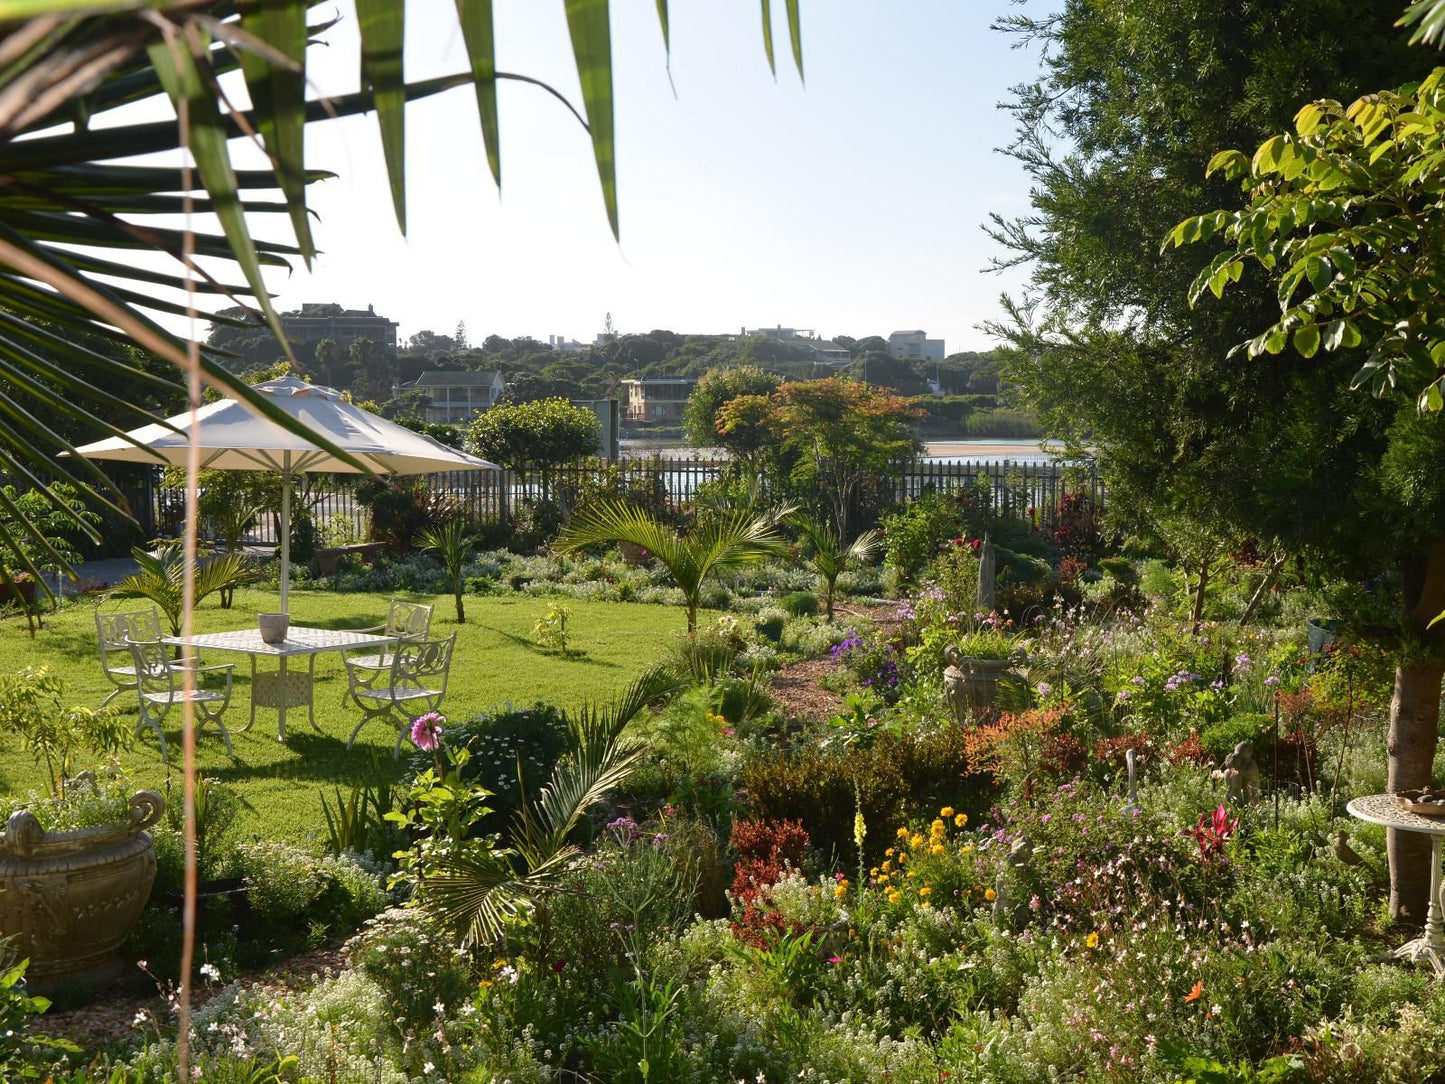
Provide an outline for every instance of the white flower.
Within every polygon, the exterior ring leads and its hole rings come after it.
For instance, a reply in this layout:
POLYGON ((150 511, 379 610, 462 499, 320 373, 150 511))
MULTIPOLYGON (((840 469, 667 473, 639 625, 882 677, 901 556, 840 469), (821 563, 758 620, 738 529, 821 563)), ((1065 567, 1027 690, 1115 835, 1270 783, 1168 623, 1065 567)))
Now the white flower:
POLYGON ((446 1007, 444 1003, 440 1000, 439 1000, 434 1003, 434 1012, 439 1016, 445 1015, 446 1007))
POLYGON ((425 1075, 429 1075, 433 1073, 435 1069, 434 1063, 427 1061, 423 1066, 423 1071, 425 1075))
POLYGON ((218 968, 214 965, 208 962, 201 965, 199 971, 202 977, 218 983, 221 979, 221 974, 218 968))
POLYGON ((149 1019, 147 1011, 143 1009, 136 1013, 133 1022, 133 1026, 143 1026, 147 1024, 149 1019))

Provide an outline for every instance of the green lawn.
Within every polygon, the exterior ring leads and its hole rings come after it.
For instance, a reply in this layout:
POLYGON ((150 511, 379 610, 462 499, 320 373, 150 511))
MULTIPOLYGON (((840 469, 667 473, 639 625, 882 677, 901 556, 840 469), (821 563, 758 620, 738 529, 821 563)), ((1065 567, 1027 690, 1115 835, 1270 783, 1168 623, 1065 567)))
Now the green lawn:
MULTIPOLYGON (((522 596, 505 598, 468 597, 466 625, 455 624, 452 597, 405 596, 411 601, 434 601, 433 636, 460 632, 443 713, 458 719, 507 702, 525 706, 541 699, 564 707, 613 694, 661 654, 670 637, 685 627, 685 611, 678 607, 570 600, 569 637, 585 655, 564 660, 535 646, 531 637, 536 620, 554 600, 522 596)), ((252 812, 242 831, 299 840, 324 829, 318 794, 375 773, 396 775, 392 753, 397 731, 381 721, 369 723, 349 753, 344 742, 361 715, 354 706, 340 706, 346 680, 339 654, 330 651, 317 657, 315 698, 319 735, 308 723, 304 709, 288 711, 286 744, 276 741, 276 713, 259 708, 254 729, 240 733, 249 715, 250 659, 242 655, 206 651, 206 663, 236 662, 235 687, 226 718, 238 760, 231 762, 215 729, 204 730, 197 748, 200 770, 237 788, 252 812)), ((111 689, 99 666, 93 604, 83 599, 49 618, 32 641, 21 618, 0 619, 0 671, 9 672, 31 664, 49 664, 70 684, 69 702, 96 706, 111 689)), ((385 618, 388 595, 292 590, 289 607, 293 623, 337 628, 379 625, 385 618)), ((121 761, 137 783, 162 790, 169 771, 177 787, 181 752, 179 711, 174 709, 165 721, 172 763, 163 766, 154 733, 148 729, 121 761)), ((276 608, 275 592, 241 589, 231 610, 221 610, 214 599, 205 600, 195 616, 200 633, 253 626, 256 612, 276 608)), ((42 774, 15 738, 0 735, 0 794, 42 788, 42 774)), ((144 603, 104 602, 106 609, 136 608, 144 603)), ((134 713, 127 693, 112 703, 134 713)), ((275 660, 262 660, 261 668, 274 668, 275 660)))

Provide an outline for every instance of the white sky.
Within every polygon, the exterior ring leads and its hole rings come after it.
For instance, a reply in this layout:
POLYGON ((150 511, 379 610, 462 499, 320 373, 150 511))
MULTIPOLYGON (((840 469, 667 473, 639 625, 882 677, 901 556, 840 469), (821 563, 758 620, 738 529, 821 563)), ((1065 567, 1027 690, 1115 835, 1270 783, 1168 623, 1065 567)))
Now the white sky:
MULTIPOLYGON (((448 334, 464 318, 470 337, 560 334, 590 342, 609 311, 618 330, 717 333, 776 324, 856 336, 922 327, 954 351, 992 345, 975 325, 997 313, 997 295, 1022 279, 982 273, 995 247, 979 228, 991 210, 1013 215, 1026 208, 1028 182, 1011 160, 993 152, 1011 137, 1011 118, 995 107, 1013 83, 1033 77, 1037 58, 987 28, 1008 0, 814 0, 803 4, 804 87, 791 66, 782 0, 774 3, 779 66, 776 83, 765 65, 757 0, 672 0, 672 90, 653 0, 614 0, 612 12, 621 244, 609 232, 587 135, 563 107, 539 89, 505 81, 500 88, 503 188, 500 198, 487 172, 473 94, 466 89, 412 105, 408 114, 409 237, 398 236, 374 121, 370 116, 311 126, 307 163, 341 175, 312 189, 321 257, 314 271, 274 278, 280 308, 319 300, 375 309, 400 322, 402 338, 425 328, 448 334)), ((498 68, 543 78, 581 106, 561 0, 497 0, 498 68)), ((467 65, 450 0, 409 4, 407 78, 459 71, 467 65)), ((310 77, 322 92, 337 94, 356 88, 355 20, 348 2, 326 48, 312 49, 310 77)))

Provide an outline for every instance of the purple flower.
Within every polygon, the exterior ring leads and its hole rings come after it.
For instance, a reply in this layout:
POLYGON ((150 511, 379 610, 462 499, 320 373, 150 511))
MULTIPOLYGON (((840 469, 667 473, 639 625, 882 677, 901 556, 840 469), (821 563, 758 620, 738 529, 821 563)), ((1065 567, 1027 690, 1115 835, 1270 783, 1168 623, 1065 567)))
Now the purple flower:
POLYGON ((1137 686, 1143 686, 1146 684, 1146 680, 1141 676, 1135 676, 1130 679, 1131 683, 1137 686))
POLYGON ((416 718, 411 726, 410 739, 418 749, 425 751, 433 751, 438 748, 443 729, 442 725, 446 718, 437 712, 430 712, 416 718))
POLYGON ((1050 683, 1041 681, 1037 687, 1037 692, 1040 697, 1048 697, 1052 692, 1052 687, 1050 683))
POLYGON ((1280 685, 1280 677, 1272 675, 1265 679, 1264 684, 1271 687, 1280 685))
POLYGON ((1252 665, 1252 660, 1247 654, 1241 653, 1235 656, 1235 665, 1238 667, 1247 667, 1252 665))
POLYGON ((1120 703, 1126 703, 1130 698, 1130 691, 1121 689, 1117 694, 1116 701, 1120 703))

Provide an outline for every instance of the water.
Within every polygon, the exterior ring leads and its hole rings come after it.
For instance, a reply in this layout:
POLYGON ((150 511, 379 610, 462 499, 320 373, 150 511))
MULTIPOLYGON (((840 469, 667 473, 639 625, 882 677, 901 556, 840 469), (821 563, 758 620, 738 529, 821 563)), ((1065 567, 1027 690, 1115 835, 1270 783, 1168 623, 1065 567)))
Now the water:
MULTIPOLYGON (((1038 439, 1014 439, 979 438, 972 439, 925 442, 923 458, 941 462, 1000 462, 1039 463, 1046 462, 1052 457, 1041 449, 1038 439)), ((698 449, 682 443, 676 437, 621 437, 619 444, 621 458, 626 459, 659 456, 666 459, 709 458, 725 458, 727 453, 717 448, 698 449)), ((1044 442, 1050 447, 1062 447, 1059 441, 1044 442)))

